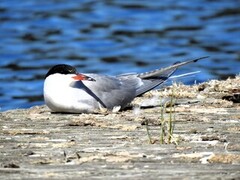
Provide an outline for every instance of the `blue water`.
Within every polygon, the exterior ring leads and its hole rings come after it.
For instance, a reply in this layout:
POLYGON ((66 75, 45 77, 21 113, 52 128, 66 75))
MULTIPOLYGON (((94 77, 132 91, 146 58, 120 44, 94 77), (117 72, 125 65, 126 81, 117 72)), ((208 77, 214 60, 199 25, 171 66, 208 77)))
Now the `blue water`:
POLYGON ((202 72, 194 77, 181 80, 187 84, 191 84, 195 81, 202 82, 211 79, 225 79, 240 73, 240 1, 236 0, 198 0, 194 1, 184 0, 179 1, 167 0, 158 0, 154 1, 146 0, 76 0, 72 1, 54 0, 43 1, 35 0, 0 0, 0 105, 1 111, 16 108, 25 108, 43 104, 42 90, 44 77, 49 68, 55 64, 64 63, 76 66, 80 72, 102 73, 112 75, 130 72, 142 72, 169 65, 176 61, 190 59, 205 56, 210 56, 209 60, 205 60, 179 69, 177 74, 200 70, 202 72))

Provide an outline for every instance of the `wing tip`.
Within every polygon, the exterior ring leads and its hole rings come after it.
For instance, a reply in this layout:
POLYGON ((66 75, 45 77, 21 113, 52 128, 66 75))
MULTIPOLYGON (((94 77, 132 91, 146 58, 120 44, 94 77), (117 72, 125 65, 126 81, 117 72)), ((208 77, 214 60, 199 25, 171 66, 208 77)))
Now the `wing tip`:
POLYGON ((193 62, 197 62, 199 60, 209 58, 211 56, 204 56, 193 60, 193 62))

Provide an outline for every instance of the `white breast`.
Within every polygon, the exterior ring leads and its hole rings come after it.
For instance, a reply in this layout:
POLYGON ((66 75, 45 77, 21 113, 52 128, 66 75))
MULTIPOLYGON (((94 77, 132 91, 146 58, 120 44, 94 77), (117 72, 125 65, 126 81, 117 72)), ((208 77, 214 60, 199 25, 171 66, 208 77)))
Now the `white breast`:
POLYGON ((85 90, 80 87, 75 87, 71 85, 75 82, 72 78, 75 75, 72 75, 54 74, 49 76, 45 79, 44 86, 44 99, 46 104, 52 111, 57 112, 69 112, 76 113, 93 112, 97 107, 98 109, 98 104, 96 100, 90 95, 84 91, 85 90))

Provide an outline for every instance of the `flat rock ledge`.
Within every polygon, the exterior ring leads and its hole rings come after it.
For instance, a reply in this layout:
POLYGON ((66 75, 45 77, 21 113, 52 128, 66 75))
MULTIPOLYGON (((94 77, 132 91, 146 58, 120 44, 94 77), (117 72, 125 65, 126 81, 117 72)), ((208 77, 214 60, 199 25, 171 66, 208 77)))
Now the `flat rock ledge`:
POLYGON ((142 97, 137 98, 126 110, 118 112, 110 112, 104 111, 94 114, 59 114, 53 113, 45 106, 38 106, 27 109, 12 110, 0 113, 0 179, 109 179, 113 178, 122 179, 219 179, 240 179, 240 76, 222 81, 213 80, 198 85, 188 86, 181 84, 177 84, 147 93, 142 97), (171 117, 173 124, 173 128, 171 137, 161 139, 161 135, 168 127, 167 123, 171 117))

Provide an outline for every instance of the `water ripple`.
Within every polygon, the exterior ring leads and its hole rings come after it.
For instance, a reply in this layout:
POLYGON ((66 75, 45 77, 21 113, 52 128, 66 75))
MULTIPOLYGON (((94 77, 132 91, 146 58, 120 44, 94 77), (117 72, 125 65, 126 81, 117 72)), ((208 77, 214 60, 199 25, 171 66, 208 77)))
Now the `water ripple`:
POLYGON ((169 0, 157 1, 145 1, 135 0, 131 1, 113 0, 98 1, 94 0, 79 0, 66 2, 61 0, 38 1, 32 0, 25 0, 20 3, 16 0, 0 0, 0 19, 1 23, 0 34, 0 106, 1 110, 16 108, 26 108, 38 104, 43 104, 42 89, 45 74, 50 67, 56 64, 65 63, 76 66, 82 72, 91 72, 115 75, 120 73, 133 72, 141 72, 172 64, 176 61, 210 55, 209 60, 180 69, 177 73, 184 73, 189 71, 202 70, 201 74, 193 78, 187 79, 183 82, 190 84, 196 80, 200 82, 213 78, 224 79, 239 73, 240 51, 240 5, 238 1, 220 0, 222 1, 201 0, 190 3, 186 0, 178 1, 169 0))

